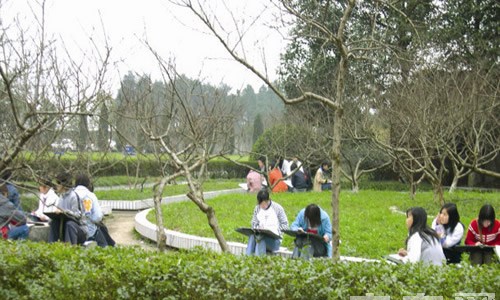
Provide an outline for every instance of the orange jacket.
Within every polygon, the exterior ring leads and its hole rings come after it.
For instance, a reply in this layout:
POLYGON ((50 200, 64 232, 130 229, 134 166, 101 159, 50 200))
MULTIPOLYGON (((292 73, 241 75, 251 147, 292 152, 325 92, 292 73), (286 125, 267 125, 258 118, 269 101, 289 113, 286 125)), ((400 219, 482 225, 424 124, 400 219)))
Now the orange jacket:
MULTIPOLYGON (((272 186, 281 179, 283 178, 281 171, 277 168, 273 168, 269 173, 270 186, 272 186)), ((272 192, 287 192, 288 190, 288 185, 283 181, 281 181, 275 185, 272 189, 272 192)))

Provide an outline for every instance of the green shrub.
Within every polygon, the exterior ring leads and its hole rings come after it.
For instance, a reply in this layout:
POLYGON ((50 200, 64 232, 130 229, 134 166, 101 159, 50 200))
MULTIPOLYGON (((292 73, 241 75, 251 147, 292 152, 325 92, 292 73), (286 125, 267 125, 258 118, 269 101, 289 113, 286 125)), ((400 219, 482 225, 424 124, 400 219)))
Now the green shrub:
MULTIPOLYGON (((20 158, 27 164, 29 164, 31 169, 42 174, 49 173, 53 175, 66 170, 76 171, 81 170, 88 170, 94 177, 119 176, 160 177, 162 171, 168 174, 174 173, 170 165, 165 163, 166 159, 158 160, 151 155, 124 156, 120 153, 105 154, 107 153, 85 153, 81 154, 73 153, 66 153, 61 156, 49 156, 42 159, 31 159, 29 156, 20 158)), ((208 173, 210 178, 244 178, 249 171, 246 167, 237 165, 229 161, 218 159, 209 162, 207 167, 208 173)), ((22 173, 16 174, 16 180, 21 181, 25 181, 32 180, 30 171, 25 174, 22 173)), ((240 163, 250 163, 247 156, 240 163)))
POLYGON ((294 299, 347 299, 351 296, 363 296, 369 293, 379 296, 389 296, 394 299, 421 294, 432 296, 442 296, 446 299, 455 299, 454 294, 461 292, 472 292, 495 293, 498 289, 499 267, 494 265, 473 267, 467 264, 459 266, 428 267, 416 264, 394 266, 387 263, 334 263, 323 258, 309 261, 287 259, 280 257, 249 257, 215 253, 198 250, 188 252, 166 253, 147 252, 137 248, 92 248, 88 249, 60 244, 52 244, 24 242, 0 242, 0 299, 7 299, 294 299))

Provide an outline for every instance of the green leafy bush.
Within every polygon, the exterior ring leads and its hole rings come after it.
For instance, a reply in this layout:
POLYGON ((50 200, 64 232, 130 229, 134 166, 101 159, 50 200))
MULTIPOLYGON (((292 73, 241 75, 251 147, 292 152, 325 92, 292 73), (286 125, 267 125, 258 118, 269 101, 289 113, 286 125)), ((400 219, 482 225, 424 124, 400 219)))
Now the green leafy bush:
POLYGON ((370 293, 395 299, 422 294, 433 296, 442 296, 446 299, 454 299, 454 294, 461 292, 492 293, 497 292, 500 269, 496 265, 472 267, 466 264, 459 266, 428 267, 420 265, 391 265, 387 263, 334 263, 323 258, 309 261, 287 259, 280 257, 250 257, 221 254, 199 250, 188 252, 164 253, 149 252, 136 248, 84 248, 66 245, 24 242, 14 243, 2 241, 0 245, 0 299, 7 299, 294 299, 347 299, 351 296, 363 296, 370 293))
MULTIPOLYGON (((171 166, 165 163, 165 158, 160 161, 156 159, 151 155, 124 156, 122 153, 83 153, 79 154, 75 153, 67 153, 61 156, 52 156, 41 159, 31 159, 29 155, 22 157, 32 170, 45 174, 48 169, 51 174, 56 174, 62 171, 69 170, 87 170, 96 177, 113 176, 123 176, 129 174, 132 176, 147 177, 156 177, 161 176, 161 170, 169 175, 173 173, 171 166), (89 165, 90 161, 94 163, 89 165), (139 171, 136 175, 137 168, 139 171)), ((209 162, 207 167, 208 173, 210 178, 244 178, 249 171, 246 167, 238 165, 226 160, 217 159, 209 162)), ((23 181, 32 180, 31 173, 22 174, 20 172, 15 180, 23 181)), ((247 157, 240 161, 246 164, 250 163, 247 157)), ((252 163, 256 166, 256 161, 252 163)))

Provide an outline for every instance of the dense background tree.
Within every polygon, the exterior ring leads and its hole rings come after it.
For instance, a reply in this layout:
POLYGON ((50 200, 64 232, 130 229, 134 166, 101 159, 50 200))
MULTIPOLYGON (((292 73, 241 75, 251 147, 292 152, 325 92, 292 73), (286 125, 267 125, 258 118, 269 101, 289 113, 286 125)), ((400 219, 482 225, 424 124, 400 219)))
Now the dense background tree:
POLYGON ((257 114, 254 120, 253 133, 252 137, 253 145, 263 133, 264 131, 264 127, 261 115, 259 114, 257 114))
POLYGON ((103 96, 107 99, 103 99, 103 102, 101 106, 100 111, 98 118, 98 125, 97 148, 98 150, 104 152, 108 151, 113 150, 111 143, 112 139, 111 128, 109 122, 109 117, 108 104, 109 100, 107 98, 112 98, 109 96, 103 96))

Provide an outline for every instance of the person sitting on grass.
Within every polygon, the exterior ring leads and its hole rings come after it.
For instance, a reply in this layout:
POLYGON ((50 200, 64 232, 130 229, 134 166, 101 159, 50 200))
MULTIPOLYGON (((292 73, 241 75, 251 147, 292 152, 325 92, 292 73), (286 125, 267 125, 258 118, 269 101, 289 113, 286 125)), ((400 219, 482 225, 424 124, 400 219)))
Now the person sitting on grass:
POLYGON ((8 198, 8 194, 9 194, 7 186, 4 184, 0 184, 0 227, 3 239, 10 239, 14 240, 23 239, 27 239, 29 234, 29 229, 26 224, 27 220, 26 215, 11 202, 8 198))
POLYGON ((432 223, 431 227, 435 230, 439 237, 448 264, 453 263, 460 263, 461 259, 461 253, 453 250, 453 247, 459 245, 464 234, 464 227, 462 223, 460 223, 460 217, 456 205, 452 203, 446 203, 441 209, 439 213, 432 223))
POLYGON ((250 235, 246 251, 246 255, 254 255, 259 256, 264 255, 268 252, 274 252, 278 250, 281 244, 282 236, 282 230, 287 229, 288 227, 288 219, 282 206, 270 199, 268 191, 264 189, 258 192, 257 197, 258 203, 254 210, 251 223, 251 227, 255 229, 266 229, 271 231, 280 238, 274 238, 261 234, 254 234, 250 235))
POLYGON ((45 178, 41 178, 39 181, 39 193, 40 191, 39 200, 39 205, 37 210, 31 213, 32 218, 37 221, 46 222, 50 221, 50 218, 43 213, 46 212, 55 212, 59 200, 59 196, 55 192, 53 188, 54 187, 52 183, 49 179, 45 178))
POLYGON ((294 242, 295 246, 292 256, 292 258, 297 258, 299 257, 307 259, 311 257, 332 257, 332 248, 330 242, 332 238, 332 231, 330 219, 327 213, 315 204, 309 204, 306 208, 302 209, 298 214, 290 229, 295 231, 313 233, 322 237, 322 240, 314 238, 309 238, 305 236, 297 236, 294 242))
POLYGON ((7 197, 14 205, 18 210, 22 210, 19 192, 18 191, 15 185, 11 182, 12 178, 12 172, 9 170, 4 170, 2 173, 1 178, 3 183, 6 187, 8 191, 8 195, 7 197))
POLYGON ((256 193, 262 189, 262 183, 261 174, 251 169, 250 169, 249 173, 248 173, 246 178, 247 186, 247 191, 251 193, 256 193))
POLYGON ((313 183, 313 191, 320 192, 326 190, 331 190, 331 181, 328 179, 329 165, 327 161, 324 161, 318 169, 315 175, 313 183))
MULTIPOLYGON (((494 208, 488 204, 484 204, 481 208, 477 219, 472 220, 469 226, 465 242, 466 245, 477 246, 485 245, 490 246, 500 245, 500 221, 496 219, 494 208)), ((470 258, 471 264, 488 264, 492 263, 493 255, 493 251, 478 249, 478 251, 474 251, 470 253, 470 258)))
POLYGON ((58 174, 56 178, 57 185, 55 185, 60 196, 60 200, 56 212, 61 217, 57 218, 53 218, 50 223, 49 243, 60 241, 80 245, 86 241, 87 237, 86 227, 82 210, 81 204, 76 193, 72 188, 72 175, 66 172, 58 174))
POLYGON ((275 162, 271 162, 273 163, 269 166, 269 177, 270 185, 268 185, 272 188, 272 192, 276 193, 283 192, 287 192, 288 190, 288 186, 283 180, 283 176, 278 165, 275 162))
POLYGON ((78 174, 75 179, 75 186, 74 190, 82 204, 83 212, 85 216, 85 220, 87 235, 88 236, 87 241, 95 241, 99 247, 105 247, 109 245, 103 233, 100 229, 100 227, 105 225, 102 222, 104 215, 103 213, 96 195, 91 191, 93 190, 89 176, 85 174, 78 174))
POLYGON ((292 175, 291 180, 293 188, 292 187, 292 192, 306 192, 309 186, 308 181, 308 179, 304 172, 299 169, 295 163, 292 163, 291 168, 292 175))
POLYGON ((419 207, 413 207, 415 208, 408 209, 406 213, 406 223, 409 233, 406 243, 406 249, 400 249, 398 253, 404 263, 413 263, 422 262, 425 264, 439 265, 440 267, 446 259, 441 245, 437 233, 427 225, 427 214, 423 208, 419 207))

